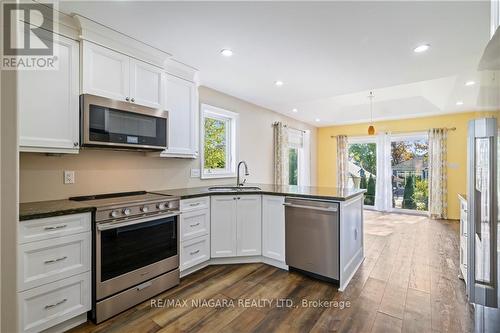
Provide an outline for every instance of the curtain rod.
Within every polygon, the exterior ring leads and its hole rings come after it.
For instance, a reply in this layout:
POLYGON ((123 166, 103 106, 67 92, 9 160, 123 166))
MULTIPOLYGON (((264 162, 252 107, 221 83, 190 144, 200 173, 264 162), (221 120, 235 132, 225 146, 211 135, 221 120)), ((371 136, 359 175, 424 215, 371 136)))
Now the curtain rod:
MULTIPOLYGON (((431 129, 420 129, 422 130, 418 130, 408 131, 409 130, 403 131, 394 131, 390 132, 390 131, 384 133, 393 134, 403 134, 407 133, 409 134, 417 132, 426 132, 430 130, 431 129)), ((452 127, 450 128, 444 128, 447 129, 449 131, 455 131, 456 129, 456 127, 452 127)), ((364 134, 354 135, 348 135, 351 136, 370 136, 365 133, 364 134)), ((332 138, 336 138, 336 136, 334 135, 329 136, 332 138)))
MULTIPOLYGON (((292 127, 285 124, 283 124, 283 126, 293 130, 299 131, 304 133, 307 131, 305 130, 304 130, 292 127)), ((276 122, 272 123, 272 126, 276 126, 278 123, 279 122, 276 122)))

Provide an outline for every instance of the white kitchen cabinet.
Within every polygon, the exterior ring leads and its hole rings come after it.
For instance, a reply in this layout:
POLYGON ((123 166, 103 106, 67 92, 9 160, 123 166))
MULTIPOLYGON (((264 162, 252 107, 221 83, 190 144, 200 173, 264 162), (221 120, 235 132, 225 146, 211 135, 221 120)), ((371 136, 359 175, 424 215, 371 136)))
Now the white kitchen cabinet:
POLYGON ((78 153, 79 145, 79 42, 60 35, 55 41, 59 54, 56 62, 57 70, 26 70, 18 71, 18 101, 20 134, 19 141, 20 151, 52 153, 78 153))
POLYGON ((195 158, 198 154, 198 96, 196 83, 166 73, 165 96, 165 108, 169 113, 168 149, 161 153, 161 157, 180 157, 195 158))
POLYGON ((211 197, 211 257, 217 257, 249 256, 261 254, 261 195, 222 195, 211 197))
POLYGON ((242 256, 261 255, 261 195, 238 195, 236 200, 237 204, 237 224, 236 228, 237 232, 237 256, 242 256))
POLYGON ((38 332, 60 324, 65 325, 68 329, 85 321, 85 313, 91 309, 91 213, 83 213, 22 221, 18 223, 17 278, 19 327, 22 332, 38 332))
POLYGON ((184 199, 180 201, 180 207, 181 211, 180 220, 180 271, 183 272, 192 267, 207 261, 210 259, 210 197, 200 197, 196 198, 184 199))
POLYGON ((231 257, 237 255, 237 237, 236 230, 237 208, 237 196, 232 195, 211 196, 211 257, 231 257))
POLYGON ((283 262, 285 262, 285 220, 284 197, 280 196, 276 196, 262 195, 262 251, 263 256, 283 262))
POLYGON ((468 230, 467 221, 467 201, 465 197, 459 194, 460 210, 460 252, 459 256, 460 260, 460 272, 466 284, 467 282, 467 259, 468 261, 467 253, 468 233, 467 235, 468 230))
POLYGON ((163 93, 164 89, 165 75, 162 69, 144 62, 130 58, 130 90, 131 102, 142 105, 154 108, 162 108, 163 104, 163 93))
POLYGON ((165 75, 162 69, 145 62, 130 57, 126 55, 87 41, 82 41, 82 93, 91 94, 117 100, 126 101, 154 108, 161 108, 163 105, 165 75))
POLYGON ((183 271, 201 263, 205 262, 210 259, 210 239, 209 234, 198 238, 188 240, 181 243, 180 254, 181 258, 180 265, 180 271, 183 271))
POLYGON ((123 101, 130 98, 130 58, 126 55, 87 41, 82 41, 82 89, 83 93, 91 94, 118 100, 123 101))

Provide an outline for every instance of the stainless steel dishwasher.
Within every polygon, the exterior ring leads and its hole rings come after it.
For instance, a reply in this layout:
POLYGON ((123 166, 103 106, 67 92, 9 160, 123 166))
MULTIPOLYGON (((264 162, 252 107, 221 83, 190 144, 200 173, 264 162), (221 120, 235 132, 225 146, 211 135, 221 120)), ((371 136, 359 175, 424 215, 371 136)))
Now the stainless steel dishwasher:
POLYGON ((291 268, 321 279, 332 280, 339 281, 339 204, 335 202, 320 200, 285 197, 285 256, 286 264, 291 268))

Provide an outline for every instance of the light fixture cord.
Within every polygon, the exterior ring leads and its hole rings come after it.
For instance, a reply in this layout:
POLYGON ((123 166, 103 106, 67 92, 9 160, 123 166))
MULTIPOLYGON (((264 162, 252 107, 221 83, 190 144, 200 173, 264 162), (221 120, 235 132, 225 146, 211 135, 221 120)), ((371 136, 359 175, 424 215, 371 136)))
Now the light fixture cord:
POLYGON ((371 120, 371 124, 373 124, 373 97, 374 99, 373 91, 370 91, 369 97, 370 99, 370 112, 371 120))

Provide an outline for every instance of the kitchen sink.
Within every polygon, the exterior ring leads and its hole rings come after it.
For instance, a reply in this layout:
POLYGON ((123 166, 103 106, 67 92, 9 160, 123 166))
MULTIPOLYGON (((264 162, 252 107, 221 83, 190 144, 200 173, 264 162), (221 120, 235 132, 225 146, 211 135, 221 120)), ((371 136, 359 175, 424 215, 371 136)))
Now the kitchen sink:
POLYGON ((209 187, 208 190, 212 192, 232 192, 239 191, 237 192, 252 191, 261 191, 261 187, 251 186, 215 186, 213 187, 209 187))

